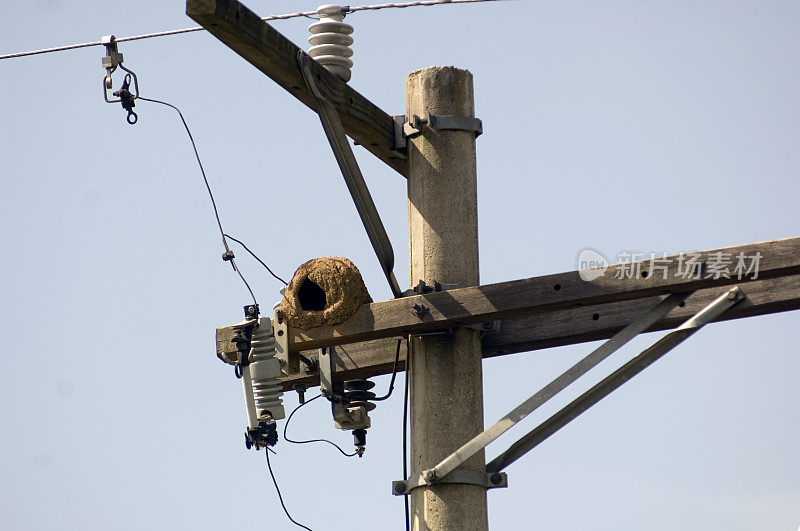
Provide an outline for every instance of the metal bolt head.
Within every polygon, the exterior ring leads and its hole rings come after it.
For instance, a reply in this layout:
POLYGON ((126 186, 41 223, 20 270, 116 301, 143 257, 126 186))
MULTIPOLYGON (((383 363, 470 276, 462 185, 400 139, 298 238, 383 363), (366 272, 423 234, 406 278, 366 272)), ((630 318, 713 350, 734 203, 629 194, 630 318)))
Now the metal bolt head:
POLYGON ((425 481, 429 483, 432 483, 436 481, 437 477, 436 471, 434 470, 430 470, 425 473, 425 481))
POLYGON ((395 483, 394 481, 393 489, 396 494, 401 494, 405 492, 407 487, 406 488, 406 483, 402 481, 396 481, 395 483))
POLYGON ((499 473, 493 473, 490 477, 490 482, 494 485, 499 485, 502 483, 503 479, 502 475, 499 473))
POLYGON ((411 308, 412 312, 413 312, 420 318, 428 312, 429 310, 427 306, 417 303, 415 303, 411 308))
POLYGON ((728 294, 728 299, 731 300, 736 300, 738 297, 738 291, 732 291, 732 292, 728 294))

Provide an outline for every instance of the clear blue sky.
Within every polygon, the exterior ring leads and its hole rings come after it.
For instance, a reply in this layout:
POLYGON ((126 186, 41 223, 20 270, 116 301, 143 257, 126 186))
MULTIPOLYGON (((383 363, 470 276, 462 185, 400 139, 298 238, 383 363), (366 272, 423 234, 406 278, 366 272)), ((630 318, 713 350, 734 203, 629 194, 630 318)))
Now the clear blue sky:
MULTIPOLYGON (((101 99, 102 48, 87 49, 0 62, 0 213, 2 221, 2 331, 5 347, 0 363, 0 523, 12 530, 288 529, 262 457, 243 448, 244 413, 238 380, 214 355, 214 327, 238 321, 248 296, 221 256, 220 243, 206 192, 178 116, 170 109, 140 101, 138 125, 128 126, 122 109, 101 99)), ((573 270, 579 250, 591 246, 612 257, 622 250, 679 252, 797 236, 800 178, 800 3, 792 1, 598 2, 519 1, 360 13, 347 18, 355 27, 353 86, 391 114, 404 113, 404 76, 428 65, 456 65, 473 71, 477 111, 486 132, 477 140, 482 283, 573 270)), ((509 469, 510 488, 489 493, 492 529, 647 530, 796 530, 800 523, 799 312, 711 325, 509 469)), ((126 64, 138 74, 143 95, 172 102, 183 110, 198 144, 228 232, 242 239, 285 277, 312 256, 347 256, 359 266, 376 301, 390 296, 315 115, 207 33, 121 44, 126 64)), ((375 410, 366 457, 354 463, 329 448, 292 447, 281 441, 273 462, 288 505, 297 519, 316 529, 402 529, 402 502, 390 494, 390 481, 401 476, 401 395, 375 410)), ((6 3, 0 22, 0 53, 192 26, 181 2, 34 1, 6 3)), ((593 347, 582 345, 485 361, 485 419, 490 423, 593 347)), ((407 220, 405 180, 358 147, 357 155, 397 252, 397 279, 407 280, 407 220)), ((351 434, 334 430, 329 411, 317 401, 293 425, 296 436, 326 436, 351 445, 351 434)), ((241 266, 265 308, 278 299, 278 284, 240 252, 241 266)), ((314 3, 250 0, 249 6, 262 15, 316 8, 314 3)), ((570 399, 561 397, 487 451, 489 457, 570 399)), ((304 45, 309 19, 274 23, 284 35, 304 45)), ((607 371, 656 338, 649 335, 617 355, 602 369, 607 371)), ((603 376, 599 371, 578 386, 577 393, 603 376)))

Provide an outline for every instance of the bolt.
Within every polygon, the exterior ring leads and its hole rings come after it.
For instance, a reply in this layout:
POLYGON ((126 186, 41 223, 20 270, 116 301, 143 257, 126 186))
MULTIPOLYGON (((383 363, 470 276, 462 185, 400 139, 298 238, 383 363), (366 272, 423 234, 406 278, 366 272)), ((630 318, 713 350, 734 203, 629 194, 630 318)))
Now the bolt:
POLYGON ((436 471, 432 469, 432 470, 427 471, 425 474, 425 479, 426 483, 433 483, 437 480, 437 475, 436 471))
POLYGON ((427 306, 417 303, 416 303, 411 307, 412 312, 414 312, 417 317, 422 318, 429 310, 427 306))
POLYGON ((405 492, 407 487, 406 488, 406 483, 402 481, 398 481, 394 482, 394 492, 397 494, 401 494, 405 492))
POLYGON ((732 300, 736 300, 738 296, 738 291, 733 291, 728 294, 728 299, 734 301, 732 300))
POLYGON ((493 473, 490 477, 490 482, 494 485, 499 485, 502 483, 503 479, 502 475, 499 473, 493 473))

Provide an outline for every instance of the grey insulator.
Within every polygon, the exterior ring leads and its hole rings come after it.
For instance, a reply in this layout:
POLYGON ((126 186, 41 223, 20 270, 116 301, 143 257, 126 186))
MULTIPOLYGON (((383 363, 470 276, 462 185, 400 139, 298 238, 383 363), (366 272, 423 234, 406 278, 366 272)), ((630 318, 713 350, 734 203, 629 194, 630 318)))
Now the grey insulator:
POLYGON ((308 27, 312 35, 307 39, 312 46, 308 54, 329 71, 345 81, 349 81, 351 77, 351 68, 354 62, 349 58, 354 54, 350 46, 353 42, 353 26, 343 22, 346 12, 342 6, 334 5, 323 5, 316 10, 321 19, 308 27))

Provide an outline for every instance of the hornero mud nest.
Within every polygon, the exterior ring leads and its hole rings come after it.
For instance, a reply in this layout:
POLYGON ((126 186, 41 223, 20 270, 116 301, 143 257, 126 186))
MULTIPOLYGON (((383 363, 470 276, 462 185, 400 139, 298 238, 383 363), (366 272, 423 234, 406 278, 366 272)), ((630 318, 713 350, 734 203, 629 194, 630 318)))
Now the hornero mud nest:
POLYGON ((278 310, 281 317, 286 319, 290 326, 305 330, 324 325, 335 325, 343 322, 352 316, 361 305, 372 302, 360 273, 356 267, 349 259, 340 257, 325 257, 308 260, 298 268, 286 289, 285 295, 278 310))

